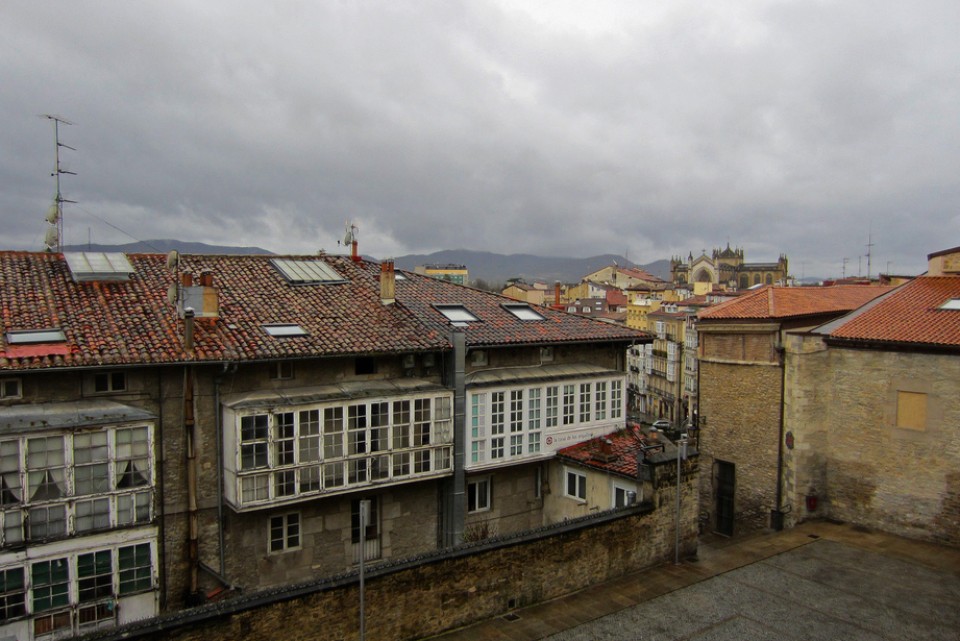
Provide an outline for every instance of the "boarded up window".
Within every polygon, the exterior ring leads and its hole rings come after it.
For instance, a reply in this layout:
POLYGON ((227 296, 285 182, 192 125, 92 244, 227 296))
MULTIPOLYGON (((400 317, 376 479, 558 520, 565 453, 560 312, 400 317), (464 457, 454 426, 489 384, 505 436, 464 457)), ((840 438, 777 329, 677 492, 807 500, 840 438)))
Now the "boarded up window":
POLYGON ((909 429, 922 430, 926 430, 927 414, 927 394, 913 392, 899 391, 897 399, 897 427, 909 429))

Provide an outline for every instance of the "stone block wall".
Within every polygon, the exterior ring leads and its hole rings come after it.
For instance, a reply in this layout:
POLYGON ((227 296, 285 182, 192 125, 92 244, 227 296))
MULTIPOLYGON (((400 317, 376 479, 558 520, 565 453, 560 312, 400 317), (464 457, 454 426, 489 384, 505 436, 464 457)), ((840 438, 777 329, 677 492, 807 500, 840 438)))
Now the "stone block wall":
MULTIPOLYGON (((551 599, 624 574, 674 559, 675 512, 671 508, 676 488, 669 487, 659 492, 652 502, 664 508, 631 508, 475 546, 439 552, 405 564, 368 569, 365 592, 366 636, 370 641, 402 640, 420 638, 504 613, 511 609, 551 599)), ((265 640, 318 641, 356 638, 359 618, 359 599, 357 578, 352 575, 273 592, 261 592, 118 630, 99 633, 99 639, 161 639, 175 641, 265 640)), ((681 554, 685 557, 696 552, 695 479, 683 483, 684 507, 681 514, 681 554)))
POLYGON ((735 464, 736 479, 734 503, 735 519, 734 534, 769 526, 770 511, 776 507, 777 466, 780 423, 781 369, 776 365, 701 361, 700 383, 701 387, 700 406, 701 426, 698 445, 700 453, 700 498, 702 509, 710 514, 710 523, 715 524, 716 490, 715 461, 723 461, 735 464))
POLYGON ((960 379, 960 359, 956 355, 832 347, 825 351, 804 350, 814 339, 809 338, 788 356, 787 427, 794 437, 794 448, 785 450, 790 473, 788 491, 795 508, 794 520, 824 515, 909 537, 960 545, 960 396, 956 382, 960 379), (926 422, 923 429, 897 427, 897 399, 900 391, 926 395, 926 422), (817 490, 818 506, 815 512, 806 511, 803 500, 812 487, 817 490))

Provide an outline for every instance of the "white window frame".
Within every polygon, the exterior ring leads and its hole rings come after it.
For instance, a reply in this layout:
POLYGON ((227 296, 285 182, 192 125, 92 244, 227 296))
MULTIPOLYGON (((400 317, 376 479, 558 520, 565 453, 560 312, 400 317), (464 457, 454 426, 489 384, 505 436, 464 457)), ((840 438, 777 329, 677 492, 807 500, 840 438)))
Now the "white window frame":
POLYGON ((637 496, 637 488, 635 484, 631 484, 625 481, 619 481, 615 479, 611 479, 611 508, 616 509, 616 508, 625 507, 630 504, 618 505, 617 502, 617 495, 618 491, 622 492, 625 499, 628 492, 632 492, 637 496))
POLYGON ((573 468, 564 467, 564 496, 575 500, 582 503, 586 503, 587 489, 587 474, 581 471, 573 468), (574 494, 570 493, 572 479, 574 482, 574 494))
POLYGON ((388 480, 403 480, 446 473, 452 469, 452 395, 437 390, 400 397, 378 397, 359 399, 343 399, 333 402, 274 407, 270 410, 254 409, 234 415, 236 448, 228 456, 234 457, 235 507, 254 508, 334 491, 346 491, 388 480), (245 422, 249 439, 243 439, 245 422), (245 451, 248 465, 244 466, 245 451))
POLYGON ((492 476, 488 475, 467 481, 467 512, 471 514, 489 511, 492 507, 492 476), (470 509, 471 499, 473 501, 474 509, 470 509))
POLYGON ((267 548, 269 554, 280 554, 301 549, 303 537, 302 528, 302 518, 300 512, 292 512, 283 514, 271 516, 268 523, 268 537, 267 548))

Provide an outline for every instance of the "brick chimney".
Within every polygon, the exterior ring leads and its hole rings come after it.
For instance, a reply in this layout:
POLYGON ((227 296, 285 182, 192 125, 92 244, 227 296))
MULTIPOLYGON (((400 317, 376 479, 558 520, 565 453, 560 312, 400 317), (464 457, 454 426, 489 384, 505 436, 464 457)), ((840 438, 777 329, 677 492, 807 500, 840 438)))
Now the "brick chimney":
POLYGON ((555 281, 555 298, 554 305, 559 308, 561 304, 561 285, 560 281, 555 281))
POLYGON ((395 287, 396 283, 394 262, 388 259, 381 263, 380 284, 381 302, 385 305, 391 305, 395 303, 395 287))

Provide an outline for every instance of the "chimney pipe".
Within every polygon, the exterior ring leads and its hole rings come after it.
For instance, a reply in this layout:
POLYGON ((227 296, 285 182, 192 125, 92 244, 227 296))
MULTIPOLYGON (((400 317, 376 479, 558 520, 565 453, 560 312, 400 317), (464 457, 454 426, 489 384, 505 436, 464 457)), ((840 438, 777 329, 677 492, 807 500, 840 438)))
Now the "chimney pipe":
POLYGON ((561 305, 561 285, 560 281, 555 281, 555 306, 558 307, 561 305))
POLYGON ((184 311, 185 330, 184 341, 184 349, 189 352, 194 350, 194 335, 195 313, 193 308, 188 307, 184 311))
POLYGON ((358 252, 358 242, 355 238, 351 244, 352 249, 351 258, 353 262, 360 262, 361 259, 358 252))
POLYGON ((394 262, 389 259, 381 263, 380 283, 381 301, 384 305, 391 305, 395 303, 395 269, 394 262))
POLYGON ((204 270, 200 276, 200 285, 206 287, 213 287, 213 270, 204 270))
POLYGON ((193 276, 190 272, 185 272, 181 274, 181 284, 185 287, 189 287, 193 286, 193 276))

